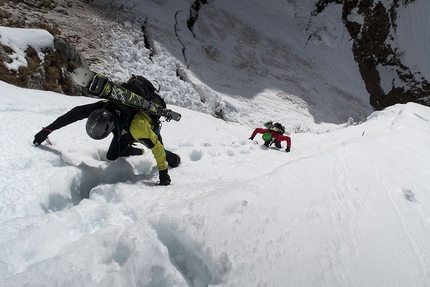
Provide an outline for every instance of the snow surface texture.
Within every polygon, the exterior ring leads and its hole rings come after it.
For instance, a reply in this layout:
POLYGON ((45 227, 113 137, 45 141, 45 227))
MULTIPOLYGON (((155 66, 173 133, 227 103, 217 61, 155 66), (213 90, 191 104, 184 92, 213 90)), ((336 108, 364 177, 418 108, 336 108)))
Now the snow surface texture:
MULTIPOLYGON (((292 152, 262 147, 262 139, 248 140, 254 127, 219 120, 207 114, 172 105, 168 106, 183 114, 181 121, 164 123, 162 133, 166 147, 182 156, 182 165, 170 171, 172 186, 153 186, 159 175, 151 152, 110 162, 104 157, 111 138, 95 141, 86 136, 84 120, 54 132, 50 137, 53 145, 32 146, 33 136, 43 127, 74 106, 97 101, 93 99, 18 88, 0 81, 1 158, 0 212, 0 286, 295 286, 430 286, 430 147, 430 109, 416 104, 398 105, 371 114, 366 121, 358 125, 319 124, 326 133, 292 133, 292 152)), ((269 119, 270 114, 255 112, 250 117, 269 119)), ((177 86, 178 96, 187 91, 177 86)))
POLYGON ((324 134, 294 134, 292 152, 262 147, 262 139, 257 137, 258 144, 247 139, 253 130, 248 127, 224 122, 208 115, 177 107, 170 106, 184 115, 182 121, 165 123, 162 130, 166 147, 182 155, 182 165, 169 171, 173 185, 165 187, 154 186, 158 173, 151 153, 110 162, 103 159, 111 138, 96 142, 85 135, 84 120, 54 132, 50 137, 53 145, 32 146, 31 141, 41 124, 48 123, 74 106, 94 102, 94 99, 62 96, 55 93, 21 89, 0 82, 1 157, 0 208, 0 286, 164 286, 427 286, 430 279, 430 171, 429 167, 430 109, 416 104, 399 105, 372 114, 365 123, 324 134))

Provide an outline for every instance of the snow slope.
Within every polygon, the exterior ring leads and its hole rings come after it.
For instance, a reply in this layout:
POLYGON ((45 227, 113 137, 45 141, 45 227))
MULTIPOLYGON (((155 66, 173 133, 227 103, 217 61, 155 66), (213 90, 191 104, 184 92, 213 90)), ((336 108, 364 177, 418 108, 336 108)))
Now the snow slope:
POLYGON ((365 123, 322 134, 293 134, 292 152, 263 148, 261 139, 257 137, 258 144, 247 139, 253 130, 248 127, 219 120, 208 115, 174 106, 169 106, 183 114, 182 121, 163 123, 163 133, 166 147, 182 155, 181 167, 170 170, 173 185, 165 187, 154 186, 158 174, 150 151, 141 156, 109 162, 103 159, 110 140, 94 141, 85 135, 84 120, 56 131, 50 137, 53 145, 32 146, 31 142, 40 125, 47 124, 73 106, 91 102, 96 99, 68 97, 48 92, 21 89, 0 82, 1 151, 0 220, 0 286, 217 286, 427 286, 429 281, 430 228, 429 163, 430 109, 416 104, 398 105, 371 115, 365 123))
POLYGON ((186 25, 192 1, 154 1, 96 0, 92 3, 102 9, 110 4, 120 8, 110 15, 121 15, 129 35, 113 33, 104 36, 102 42, 110 44, 112 58, 97 67, 110 73, 113 78, 125 80, 131 73, 143 73, 154 70, 155 62, 159 68, 151 76, 161 80, 167 86, 166 97, 171 103, 184 106, 177 96, 171 96, 172 90, 176 92, 176 87, 185 85, 177 77, 164 77, 164 73, 175 74, 179 69, 190 84, 187 94, 182 94, 183 98, 200 99, 204 102, 203 108, 193 103, 193 109, 210 112, 222 112, 226 119, 251 126, 261 123, 260 115, 249 116, 257 110, 259 114, 268 114, 283 122, 291 129, 319 129, 313 124, 326 123, 338 124, 347 122, 351 116, 357 123, 372 111, 367 93, 351 51, 352 44, 341 21, 341 9, 335 5, 329 7, 319 17, 311 17, 315 0, 295 1, 228 1, 208 1, 208 5, 202 5, 191 33, 186 25), (142 26, 144 26, 154 43, 155 52, 153 62, 149 61, 149 51, 143 48, 142 26), (141 43, 134 46, 128 43, 141 43))
MULTIPOLYGON (((117 80, 137 71, 163 83, 162 95, 169 101, 169 107, 182 113, 182 121, 163 123, 162 135, 167 148, 182 155, 182 165, 170 171, 172 186, 154 186, 158 173, 150 150, 141 156, 109 162, 104 158, 111 138, 96 142, 85 134, 84 120, 54 132, 50 137, 53 145, 32 146, 34 134, 74 106, 94 102, 94 99, 16 88, 0 81, 0 173, 0 286, 326 286, 430 286, 430 224, 429 165, 430 109, 416 104, 398 105, 370 114, 362 124, 330 120, 332 115, 317 114, 300 98, 279 87, 269 92, 261 92, 270 81, 252 81, 252 73, 246 70, 227 73, 231 80, 247 79, 242 86, 260 90, 250 98, 228 95, 203 83, 211 77, 223 77, 199 67, 187 74, 204 92, 197 94, 190 84, 178 80, 175 73, 179 58, 168 44, 167 28, 160 24, 159 28, 166 40, 155 43, 160 51, 151 62, 147 58, 149 52, 141 45, 127 51, 123 49, 125 41, 139 42, 136 30, 124 35, 113 33, 104 36, 111 40, 112 61, 105 65, 117 80), (262 138, 248 139, 253 129, 268 120, 281 121, 291 132, 292 152, 262 148, 262 138), (223 100, 229 122, 209 116, 223 100), (209 99, 203 105, 201 99, 203 93, 209 99)), ((343 65, 346 71, 354 70, 347 54, 333 62, 335 51, 327 51, 329 56, 312 58, 315 65, 308 69, 297 64, 297 78, 304 88, 319 84, 310 71, 327 67, 324 78, 334 83, 342 73, 338 68, 343 65)), ((323 111, 331 104, 342 113, 344 105, 326 102, 323 97, 310 99, 323 111)), ((293 17, 301 6, 295 1, 287 1, 283 11, 293 17)), ((358 90, 346 80, 339 88, 361 97, 358 90)), ((41 42, 49 46, 48 35, 42 33, 41 42)), ((163 11, 171 16, 178 10, 174 7, 163 11)), ((157 13, 160 22, 174 20, 157 13)), ((275 13, 272 5, 268 5, 268 15, 275 13)), ((10 38, 20 42, 22 33, 10 38)), ((337 37, 322 38, 326 44, 337 37)), ((214 13, 208 5, 203 13, 214 13)), ((184 1, 173 1, 174 5, 182 5, 184 1)), ((131 19, 123 25, 134 25, 131 19)), ((151 1, 155 5, 167 1, 151 1)))

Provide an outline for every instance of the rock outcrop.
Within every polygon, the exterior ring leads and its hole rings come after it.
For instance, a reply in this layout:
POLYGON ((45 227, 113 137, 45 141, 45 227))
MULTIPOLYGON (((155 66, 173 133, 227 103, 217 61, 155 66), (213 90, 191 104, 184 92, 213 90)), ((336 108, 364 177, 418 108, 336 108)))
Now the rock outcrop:
POLYGON ((397 12, 400 7, 409 5, 415 0, 400 0, 386 1, 385 5, 379 0, 354 0, 350 1, 342 0, 320 0, 316 5, 316 9, 315 14, 321 13, 329 4, 338 4, 343 5, 342 14, 342 19, 353 41, 353 52, 355 60, 358 64, 360 72, 370 96, 370 103, 377 111, 397 103, 416 102, 430 107, 430 86, 429 79, 425 79, 419 71, 414 70, 403 62, 401 58, 401 53, 393 43, 396 37, 397 19, 397 12), (381 70, 389 72, 391 81, 391 87, 383 86, 382 79, 381 70), (358 15, 362 21, 356 21, 354 15, 358 15), (386 7, 388 2, 391 2, 390 7, 386 7))

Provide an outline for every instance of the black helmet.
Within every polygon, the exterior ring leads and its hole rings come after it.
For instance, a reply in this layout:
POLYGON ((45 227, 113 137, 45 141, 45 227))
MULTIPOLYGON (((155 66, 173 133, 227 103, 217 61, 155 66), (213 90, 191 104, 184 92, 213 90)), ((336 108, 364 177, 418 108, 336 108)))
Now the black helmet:
POLYGON ((97 140, 102 139, 108 136, 111 131, 115 128, 116 124, 116 119, 114 115, 110 112, 104 109, 98 109, 93 111, 88 118, 86 125, 86 130, 88 135, 92 138, 97 140))

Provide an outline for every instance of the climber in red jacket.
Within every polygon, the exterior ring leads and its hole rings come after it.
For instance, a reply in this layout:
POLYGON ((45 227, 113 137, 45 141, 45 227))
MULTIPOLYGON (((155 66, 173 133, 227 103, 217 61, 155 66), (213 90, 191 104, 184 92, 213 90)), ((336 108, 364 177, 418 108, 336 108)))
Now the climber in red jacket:
POLYGON ((288 136, 284 135, 285 129, 286 128, 279 123, 272 124, 274 123, 270 121, 264 124, 265 128, 256 128, 249 139, 253 140, 256 134, 258 133, 263 135, 262 137, 265 142, 264 145, 268 147, 274 143, 277 148, 281 148, 281 143, 282 141, 286 141, 286 147, 285 151, 290 153, 291 143, 291 138, 288 136))

